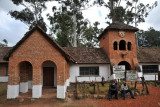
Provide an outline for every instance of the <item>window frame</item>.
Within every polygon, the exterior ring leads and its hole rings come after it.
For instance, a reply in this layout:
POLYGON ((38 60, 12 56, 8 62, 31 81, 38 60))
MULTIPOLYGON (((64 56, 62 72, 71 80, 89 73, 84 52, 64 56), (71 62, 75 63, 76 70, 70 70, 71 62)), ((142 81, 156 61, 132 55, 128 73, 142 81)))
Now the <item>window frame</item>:
POLYGON ((142 70, 144 74, 154 74, 158 73, 159 67, 158 65, 142 65, 142 70), (154 68, 156 69, 153 69, 154 68))
POLYGON ((124 40, 120 40, 119 43, 119 50, 124 51, 126 51, 126 41, 124 40))
POLYGON ((80 66, 79 69, 79 76, 83 77, 92 76, 100 76, 99 73, 100 73, 99 70, 99 66, 80 66), (85 69, 88 69, 88 71, 85 71, 85 69), (94 70, 92 69, 95 68, 94 70))
POLYGON ((130 52, 132 50, 132 46, 131 42, 128 42, 127 44, 127 48, 130 52))
POLYGON ((118 45, 117 47, 118 44, 116 40, 113 44, 113 50, 118 50, 118 45))

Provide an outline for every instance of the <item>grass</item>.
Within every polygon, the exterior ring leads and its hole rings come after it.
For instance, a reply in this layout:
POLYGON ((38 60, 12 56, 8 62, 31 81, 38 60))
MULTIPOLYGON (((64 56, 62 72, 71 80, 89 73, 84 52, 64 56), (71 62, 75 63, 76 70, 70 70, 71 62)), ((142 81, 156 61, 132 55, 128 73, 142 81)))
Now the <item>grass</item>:
MULTIPOLYGON (((95 90, 95 94, 94 91, 94 86, 90 84, 86 84, 85 89, 85 97, 90 97, 94 94, 100 95, 104 95, 108 96, 109 87, 110 83, 105 83, 103 87, 102 84, 99 83, 99 89, 97 84, 96 83, 95 90)), ((128 83, 130 89, 131 89, 133 93, 134 91, 135 96, 140 95, 140 89, 135 89, 134 84, 133 85, 129 84, 128 83)), ((82 95, 83 97, 84 89, 84 84, 79 84, 78 87, 78 95, 82 95)), ((75 93, 75 84, 71 84, 68 88, 71 92, 71 89, 73 93, 73 89, 75 93)), ((121 91, 120 93, 121 87, 122 82, 120 82, 118 86, 118 91, 119 89, 118 93, 120 97, 121 95, 121 91)))
POLYGON ((1 99, 0 102, 0 104, 2 104, 9 103, 7 102, 18 100, 16 99, 1 99))
MULTIPOLYGON (((105 84, 103 87, 101 84, 96 85, 98 84, 96 84, 95 89, 95 94, 108 94, 105 92, 107 92, 109 88, 109 84, 105 84), (99 85, 99 89, 98 90, 98 85, 99 85)), ((94 86, 90 84, 86 84, 85 89, 86 89, 85 92, 86 95, 93 94, 94 94, 94 86)), ((84 90, 84 85, 82 84, 81 83, 78 87, 78 94, 82 94, 84 90)))
POLYGON ((7 94, 7 83, 0 83, 0 96, 2 96, 6 94, 7 94))
POLYGON ((57 101, 61 103, 65 103, 67 101, 64 99, 56 98, 57 101))

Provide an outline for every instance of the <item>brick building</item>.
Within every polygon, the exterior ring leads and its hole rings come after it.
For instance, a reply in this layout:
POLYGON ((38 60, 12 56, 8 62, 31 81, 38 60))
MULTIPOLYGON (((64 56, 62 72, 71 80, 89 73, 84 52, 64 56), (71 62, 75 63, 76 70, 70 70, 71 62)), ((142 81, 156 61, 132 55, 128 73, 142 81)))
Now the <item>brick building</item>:
POLYGON ((140 66, 146 79, 150 80, 154 80, 154 75, 160 71, 160 54, 159 56, 160 48, 136 48, 135 32, 139 30, 134 27, 118 22, 114 22, 104 30, 98 39, 100 40, 100 48, 76 47, 62 47, 59 45, 38 26, 36 26, 31 30, 24 35, 24 36, 14 47, 10 48, 8 47, 0 48, 0 81, 4 82, 8 80, 7 98, 15 98, 19 96, 19 92, 26 93, 30 89, 32 89, 32 98, 40 98, 42 95, 42 86, 50 86, 57 87, 57 98, 65 98, 66 89, 70 82, 75 82, 75 77, 79 81, 91 81, 93 80, 100 81, 102 76, 107 80, 108 80, 112 73, 111 68, 115 65, 125 65, 126 70, 135 70, 136 66, 140 66))

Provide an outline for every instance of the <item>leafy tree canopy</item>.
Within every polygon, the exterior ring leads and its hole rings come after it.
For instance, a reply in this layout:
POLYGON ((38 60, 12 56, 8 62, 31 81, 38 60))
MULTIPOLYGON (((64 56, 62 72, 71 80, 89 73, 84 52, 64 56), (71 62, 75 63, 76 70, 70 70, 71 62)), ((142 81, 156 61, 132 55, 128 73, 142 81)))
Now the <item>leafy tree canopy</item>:
POLYGON ((49 1, 51 0, 12 0, 13 3, 18 6, 20 5, 24 7, 25 8, 20 11, 14 10, 15 11, 11 10, 9 13, 11 16, 17 20, 19 20, 28 25, 30 29, 36 24, 37 24, 42 27, 46 32, 47 30, 46 23, 44 22, 44 18, 42 16, 42 12, 47 8, 45 4, 45 2, 49 1))
POLYGON ((150 27, 147 31, 139 30, 141 31, 137 32, 138 46, 141 47, 160 47, 160 31, 155 30, 154 28, 150 27))
MULTIPOLYGON (((131 24, 134 23, 136 27, 139 23, 144 22, 145 22, 145 17, 147 17, 149 13, 153 8, 157 6, 157 1, 155 1, 152 5, 148 4, 146 4, 146 5, 140 2, 140 0, 123 0, 125 1, 119 0, 110 0, 107 2, 104 0, 95 0, 94 4, 97 4, 101 6, 105 6, 106 8, 110 10, 110 12, 107 16, 106 19, 108 19, 108 18, 113 20, 114 22, 115 20, 118 21, 123 22, 127 24, 131 24), (123 5, 126 4, 125 6, 123 5)), ((110 21, 107 21, 107 23, 110 23, 110 21)))
MULTIPOLYGON (((85 41, 89 40, 89 39, 85 39, 90 35, 90 42, 91 41, 95 40, 95 35, 91 35, 94 33, 88 31, 95 28, 93 27, 97 27, 98 30, 98 23, 96 26, 92 27, 91 24, 89 25, 90 22, 83 17, 82 10, 88 8, 93 5, 89 5, 86 3, 89 3, 89 0, 56 0, 62 5, 58 8, 55 6, 54 5, 52 9, 54 14, 52 15, 49 14, 47 15, 51 25, 52 25, 51 29, 57 36, 57 37, 56 41, 62 46, 95 46, 88 43, 85 41), (74 44, 76 41, 76 45, 74 44), (90 32, 91 34, 89 34, 90 32), (86 35, 87 34, 89 35, 86 35)), ((96 42, 98 41, 94 41, 96 42)))
POLYGON ((8 45, 8 41, 5 39, 4 38, 2 42, 4 43, 1 43, 0 41, 0 47, 7 47, 8 45))

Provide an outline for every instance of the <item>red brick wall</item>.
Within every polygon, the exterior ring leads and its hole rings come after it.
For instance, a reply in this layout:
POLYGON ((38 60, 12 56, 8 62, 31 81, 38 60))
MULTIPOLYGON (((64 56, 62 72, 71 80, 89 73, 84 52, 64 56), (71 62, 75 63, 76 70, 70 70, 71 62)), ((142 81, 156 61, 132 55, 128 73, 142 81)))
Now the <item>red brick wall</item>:
POLYGON ((138 63, 137 56, 136 47, 135 32, 125 31, 125 35, 124 37, 120 37, 119 35, 119 31, 110 31, 112 30, 108 31, 109 32, 105 34, 100 40, 100 47, 104 47, 106 51, 108 54, 109 60, 110 58, 111 63, 118 65, 121 61, 126 61, 130 64, 132 69, 134 69, 134 65, 138 63), (125 40, 127 45, 128 42, 131 42, 132 45, 130 46, 132 46, 130 52, 127 48, 126 46, 126 50, 119 50, 119 43, 121 40, 125 40), (118 44, 118 50, 114 50, 113 45, 116 40, 118 44), (126 54, 127 55, 123 58, 122 59, 122 54, 126 54))
POLYGON ((19 65, 19 70, 20 82, 26 82, 30 80, 32 80, 32 65, 28 62, 21 62, 19 65))
POLYGON ((6 71, 8 64, 9 63, 0 63, 0 76, 6 76, 6 71))
POLYGON ((56 64, 57 68, 57 85, 64 85, 64 83, 66 80, 65 73, 67 70, 65 66, 67 65, 67 61, 65 59, 58 50, 51 45, 38 31, 34 31, 31 36, 26 40, 13 52, 12 56, 10 56, 9 61, 9 84, 11 85, 18 84, 19 82, 19 63, 23 61, 27 61, 31 63, 33 68, 33 85, 37 85, 42 84, 42 66, 43 62, 47 61, 48 60, 52 61, 56 64))

